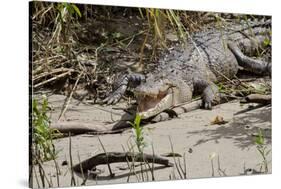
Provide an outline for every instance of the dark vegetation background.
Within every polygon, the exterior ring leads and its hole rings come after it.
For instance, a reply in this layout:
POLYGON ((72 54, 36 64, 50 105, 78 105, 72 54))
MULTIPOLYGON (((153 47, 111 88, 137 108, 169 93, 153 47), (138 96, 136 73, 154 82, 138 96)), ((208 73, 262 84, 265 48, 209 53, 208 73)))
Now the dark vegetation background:
POLYGON ((35 93, 58 93, 80 99, 90 99, 96 101, 104 98, 111 89, 114 80, 121 74, 132 71, 144 73, 153 70, 157 63, 157 61, 171 46, 182 43, 195 32, 210 28, 221 28, 230 24, 243 21, 267 18, 264 16, 257 16, 203 12, 199 12, 176 10, 165 10, 150 8, 135 8, 108 6, 87 5, 66 3, 40 2, 31 2, 32 38, 32 85, 35 93))

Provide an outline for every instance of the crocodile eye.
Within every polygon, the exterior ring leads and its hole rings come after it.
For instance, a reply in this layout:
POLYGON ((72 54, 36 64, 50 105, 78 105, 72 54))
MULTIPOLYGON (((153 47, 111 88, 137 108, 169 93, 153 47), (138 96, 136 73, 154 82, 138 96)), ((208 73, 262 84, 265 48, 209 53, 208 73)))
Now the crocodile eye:
POLYGON ((171 72, 172 73, 176 70, 172 69, 171 72))

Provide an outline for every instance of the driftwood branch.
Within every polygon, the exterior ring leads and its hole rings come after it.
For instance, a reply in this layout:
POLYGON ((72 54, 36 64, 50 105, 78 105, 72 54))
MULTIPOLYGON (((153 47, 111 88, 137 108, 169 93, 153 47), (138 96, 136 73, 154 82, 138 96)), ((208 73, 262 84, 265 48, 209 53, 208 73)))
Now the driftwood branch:
MULTIPOLYGON (((176 116, 184 113, 189 112, 194 110, 199 109, 202 103, 202 100, 196 100, 196 101, 173 108, 172 110, 176 116)), ((170 114, 166 112, 162 112, 156 116, 152 119, 151 118, 151 122, 158 122, 167 120, 171 118, 171 114, 170 114)))
POLYGON ((109 132, 111 131, 114 124, 102 125, 98 125, 91 123, 83 123, 75 121, 59 121, 55 123, 53 123, 49 126, 53 129, 57 130, 62 133, 66 133, 66 134, 70 133, 75 135, 80 134, 88 133, 99 134, 99 133, 104 134, 102 133, 107 134, 115 133, 118 131, 113 132, 109 132))
POLYGON ((81 162, 81 163, 75 165, 71 168, 76 172, 81 173, 87 173, 88 170, 94 170, 96 166, 104 164, 114 163, 127 162, 141 162, 154 163, 164 165, 167 167, 170 167, 174 165, 168 161, 170 160, 157 156, 143 153, 119 152, 108 152, 106 153, 102 153, 94 156, 81 162))
MULTIPOLYGON (((51 127, 63 133, 80 134, 84 134, 84 133, 97 135, 100 134, 109 134, 120 133, 127 129, 131 127, 130 121, 132 124, 134 121, 135 116, 135 112, 131 113, 126 112, 117 123, 110 124, 104 125, 97 125, 90 123, 85 123, 69 121, 63 121, 55 123, 52 124, 51 127)), ((176 116, 180 115, 184 113, 190 112, 200 108, 202 103, 202 100, 197 100, 192 102, 184 104, 178 105, 180 106, 175 107, 167 113, 168 112, 163 112, 152 118, 146 120, 142 120, 142 125, 153 122, 158 122, 167 120, 174 116, 176 116)), ((229 97, 224 97, 224 95, 221 99, 220 103, 224 103, 228 101, 229 101, 229 97)))
POLYGON ((240 101, 242 103, 257 103, 267 105, 267 104, 271 104, 272 97, 271 96, 271 95, 254 94, 253 94, 251 94, 249 95, 240 101))

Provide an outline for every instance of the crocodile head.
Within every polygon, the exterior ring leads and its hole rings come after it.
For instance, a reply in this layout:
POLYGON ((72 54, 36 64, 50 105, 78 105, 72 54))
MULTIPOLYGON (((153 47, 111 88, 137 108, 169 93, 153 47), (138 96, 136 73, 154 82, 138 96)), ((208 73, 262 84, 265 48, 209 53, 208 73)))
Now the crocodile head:
POLYGON ((154 116, 164 111, 165 110, 170 109, 177 105, 186 101, 190 100, 192 96, 192 91, 188 85, 183 82, 177 80, 169 79, 160 79, 156 80, 151 78, 146 80, 146 82, 142 84, 135 89, 135 97, 136 95, 138 105, 137 112, 142 118, 142 119, 146 119, 154 116))

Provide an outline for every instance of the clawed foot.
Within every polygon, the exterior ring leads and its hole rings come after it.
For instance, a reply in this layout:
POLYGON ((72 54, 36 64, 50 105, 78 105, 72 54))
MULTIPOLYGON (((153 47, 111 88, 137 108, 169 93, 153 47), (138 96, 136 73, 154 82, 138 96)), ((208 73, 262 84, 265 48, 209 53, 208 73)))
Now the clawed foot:
POLYGON ((103 100, 102 99, 102 103, 110 105, 111 104, 115 104, 120 101, 120 100, 122 97, 123 96, 119 93, 113 93, 111 94, 103 100))
POLYGON ((202 104, 201 107, 208 110, 211 110, 213 105, 215 105, 219 104, 220 100, 220 95, 218 91, 218 88, 214 85, 209 85, 203 92, 202 100, 202 104))
POLYGON ((123 84, 125 85, 118 86, 120 87, 118 88, 113 92, 106 98, 102 101, 104 104, 108 104, 108 105, 112 104, 116 104, 122 97, 124 93, 125 95, 126 88, 127 90, 127 85, 123 84))
POLYGON ((203 109, 210 110, 212 109, 212 102, 209 100, 202 100, 202 105, 201 106, 203 109))

